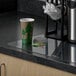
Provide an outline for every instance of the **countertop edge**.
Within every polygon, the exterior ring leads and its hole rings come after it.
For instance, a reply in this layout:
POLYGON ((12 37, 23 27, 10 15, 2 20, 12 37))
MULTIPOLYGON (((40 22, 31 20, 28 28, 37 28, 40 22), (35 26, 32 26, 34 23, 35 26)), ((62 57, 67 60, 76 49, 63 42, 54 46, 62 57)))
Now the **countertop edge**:
POLYGON ((15 57, 25 60, 37 63, 47 66, 52 67, 63 71, 67 71, 65 72, 76 74, 76 67, 70 66, 63 63, 58 62, 52 59, 48 60, 50 59, 43 58, 36 56, 33 55, 25 52, 25 53, 13 50, 8 49, 3 47, 0 47, 0 53, 4 54, 15 57))

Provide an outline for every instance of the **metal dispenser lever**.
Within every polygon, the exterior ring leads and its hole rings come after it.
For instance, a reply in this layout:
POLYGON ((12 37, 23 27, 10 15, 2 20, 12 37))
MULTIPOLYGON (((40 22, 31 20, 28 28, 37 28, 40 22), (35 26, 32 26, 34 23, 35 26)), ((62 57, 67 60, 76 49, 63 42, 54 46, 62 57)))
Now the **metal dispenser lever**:
POLYGON ((73 43, 76 43, 76 0, 68 0, 67 5, 68 3, 68 40, 73 43))

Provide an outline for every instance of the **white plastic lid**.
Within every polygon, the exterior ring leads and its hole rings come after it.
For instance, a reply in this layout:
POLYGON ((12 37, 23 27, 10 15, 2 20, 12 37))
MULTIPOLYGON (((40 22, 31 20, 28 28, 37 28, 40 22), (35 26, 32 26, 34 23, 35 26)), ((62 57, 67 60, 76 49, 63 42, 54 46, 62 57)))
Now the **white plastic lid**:
POLYGON ((21 17, 20 22, 32 22, 36 20, 32 18, 31 18, 22 18, 21 17))

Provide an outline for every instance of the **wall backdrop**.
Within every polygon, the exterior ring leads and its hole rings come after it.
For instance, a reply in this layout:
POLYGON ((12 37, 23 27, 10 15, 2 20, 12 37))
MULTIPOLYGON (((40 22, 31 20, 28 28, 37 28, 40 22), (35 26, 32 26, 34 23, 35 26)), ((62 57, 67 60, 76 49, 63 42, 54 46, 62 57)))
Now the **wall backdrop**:
POLYGON ((43 16, 44 15, 43 12, 42 5, 45 4, 45 3, 38 0, 18 0, 18 11, 19 11, 31 14, 39 16, 43 16))
POLYGON ((17 0, 0 0, 0 13, 3 12, 13 10, 17 9, 17 0))

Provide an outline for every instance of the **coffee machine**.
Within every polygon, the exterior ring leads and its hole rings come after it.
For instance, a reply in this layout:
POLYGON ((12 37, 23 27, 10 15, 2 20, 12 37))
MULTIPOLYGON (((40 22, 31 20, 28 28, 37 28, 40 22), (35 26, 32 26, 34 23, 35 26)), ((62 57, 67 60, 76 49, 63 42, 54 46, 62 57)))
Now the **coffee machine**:
POLYGON ((54 6, 49 6, 51 9, 50 10, 54 9, 52 10, 55 10, 51 12, 51 11, 46 12, 48 11, 46 10, 45 9, 48 7, 46 6, 45 8, 44 6, 44 10, 46 11, 43 12, 47 14, 46 20, 47 18, 46 23, 46 31, 45 36, 48 38, 56 39, 57 40, 61 40, 61 43, 54 53, 56 57, 63 61, 68 62, 72 65, 74 65, 76 62, 76 0, 47 0, 47 2, 52 2, 49 4, 51 5, 51 3, 54 4, 54 6), (48 14, 52 20, 56 23, 56 27, 55 30, 48 32, 48 14), (59 30, 58 27, 59 23, 58 25, 59 20, 61 24, 59 25, 61 26, 59 30), (55 13, 53 17, 51 16, 53 12, 54 13, 55 13), (62 8, 56 7, 60 5, 60 6, 62 8), (59 8, 60 11, 58 11, 59 8), (56 13, 55 11, 56 9, 56 13), (57 17, 58 16, 60 17, 57 17), (66 23, 68 24, 65 24, 66 23))
MULTIPOLYGON (((46 17, 46 26, 45 37, 49 39, 54 40, 55 44, 55 47, 51 55, 52 58, 56 59, 56 60, 61 62, 62 63, 69 65, 74 66, 76 67, 76 0, 41 0, 39 1, 44 1, 45 3, 46 4, 42 6, 44 14, 47 14, 45 15, 46 17), (50 27, 51 27, 52 24, 53 26, 52 21, 55 23, 55 29, 54 29, 51 30, 51 28, 49 32, 48 29, 50 27), (49 27, 49 20, 50 18, 50 23, 51 23, 49 27)), ((52 42, 47 41, 47 46, 48 44, 48 42, 52 44, 52 42)), ((47 51, 46 53, 46 57, 47 56, 49 52, 47 51)), ((48 46, 45 48, 48 50, 48 46)), ((51 46, 50 44, 49 47, 51 46)), ((51 47, 50 50, 51 52, 51 47)))
POLYGON ((66 40, 73 43, 76 43, 76 20, 75 22, 76 18, 76 0, 47 0, 46 2, 46 6, 43 6, 44 12, 46 14, 47 14, 46 31, 46 35, 45 33, 46 37, 62 40, 66 40), (56 24, 56 29, 53 31, 48 32, 48 15, 56 24), (59 36, 57 32, 58 28, 57 30, 58 26, 58 23, 60 19, 61 23, 60 21, 61 24, 60 27, 61 25, 60 29, 61 27, 60 32, 59 36), (51 35, 55 34, 54 35, 54 36, 51 35), (66 32, 64 31, 66 30, 66 32), (66 26, 66 29, 65 28, 66 26))
MULTIPOLYGON (((68 62, 69 64, 74 66, 76 63, 76 0, 41 0, 39 1, 44 1, 45 3, 45 5, 43 5, 44 14, 46 14, 46 27, 45 36, 46 38, 50 38, 56 40, 56 44, 58 40, 59 41, 61 42, 59 46, 57 46, 55 52, 54 50, 53 56, 57 58, 57 59, 62 61, 64 62, 68 62), (49 20, 51 18, 55 24, 55 29, 51 31, 52 30, 48 31, 49 25, 48 20, 49 22, 49 20), (59 27, 61 28, 58 28, 59 27)), ((50 26, 51 28, 51 25, 50 26)))

